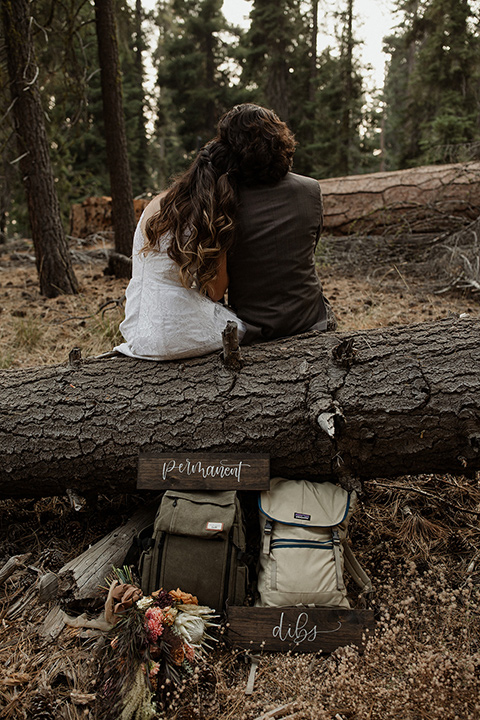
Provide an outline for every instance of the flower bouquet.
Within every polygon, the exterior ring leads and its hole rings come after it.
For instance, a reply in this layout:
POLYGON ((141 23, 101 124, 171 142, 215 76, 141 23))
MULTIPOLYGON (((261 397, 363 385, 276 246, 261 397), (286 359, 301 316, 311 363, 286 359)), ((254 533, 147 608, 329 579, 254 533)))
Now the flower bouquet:
POLYGON ((206 649, 211 649, 209 642, 215 640, 209 633, 211 627, 216 627, 214 610, 205 606, 199 606, 197 598, 178 589, 170 592, 161 589, 145 597, 141 589, 133 583, 130 568, 115 569, 113 577, 107 578, 108 594, 105 606, 105 619, 112 625, 101 662, 98 699, 98 718, 121 720, 147 720, 154 717, 175 685, 183 683, 194 671, 194 667, 202 658, 206 649))

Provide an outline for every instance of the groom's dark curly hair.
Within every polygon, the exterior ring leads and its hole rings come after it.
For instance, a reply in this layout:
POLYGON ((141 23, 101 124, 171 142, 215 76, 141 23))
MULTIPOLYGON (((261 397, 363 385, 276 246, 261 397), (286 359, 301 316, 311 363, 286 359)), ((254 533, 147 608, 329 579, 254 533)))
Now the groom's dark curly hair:
POLYGON ((177 178, 161 201, 161 209, 146 222, 147 241, 142 252, 158 250, 160 238, 168 234, 169 239, 168 254, 178 264, 182 284, 189 288, 195 279, 201 293, 206 294, 211 283, 215 280, 220 256, 228 251, 234 241, 236 209, 238 205, 238 188, 243 184, 272 184, 282 179, 291 168, 296 144, 293 134, 272 110, 253 104, 244 104, 236 106, 222 116, 218 124, 217 135, 199 153, 188 170, 177 178))

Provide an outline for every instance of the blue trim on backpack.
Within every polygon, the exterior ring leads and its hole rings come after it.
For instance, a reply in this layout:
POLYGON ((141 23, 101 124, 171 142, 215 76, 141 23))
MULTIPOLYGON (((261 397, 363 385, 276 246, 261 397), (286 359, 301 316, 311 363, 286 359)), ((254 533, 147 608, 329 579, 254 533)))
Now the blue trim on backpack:
POLYGON ((280 540, 276 540, 271 542, 271 550, 280 548, 284 549, 289 548, 297 548, 322 549, 326 549, 333 550, 333 543, 329 542, 311 541, 303 541, 287 542, 280 540))
POLYGON ((325 525, 306 524, 293 522, 285 522, 277 519, 271 516, 262 508, 261 503, 261 493, 259 493, 258 498, 258 506, 259 510, 266 518, 270 520, 281 524, 290 526, 310 528, 321 527, 334 527, 344 521, 348 514, 350 503, 351 496, 350 493, 347 493, 347 500, 345 512, 343 517, 336 523, 325 525))

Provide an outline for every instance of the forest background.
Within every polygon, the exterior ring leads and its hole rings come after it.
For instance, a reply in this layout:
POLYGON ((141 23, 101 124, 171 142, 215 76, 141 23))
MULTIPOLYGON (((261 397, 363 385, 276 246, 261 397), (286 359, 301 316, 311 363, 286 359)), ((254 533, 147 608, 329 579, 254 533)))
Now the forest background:
MULTIPOLYGON (((290 125, 299 142, 294 171, 322 178, 439 163, 477 159, 480 145, 480 3, 475 0, 396 0, 393 4, 397 26, 384 41, 388 59, 384 87, 366 91, 367 68, 359 61, 359 31, 354 0, 320 3, 316 0, 253 0, 247 29, 230 25, 222 12, 222 0, 159 0, 153 10, 147 10, 140 0, 114 0, 123 84, 123 99, 131 177, 135 197, 160 190, 190 162, 195 152, 212 136, 219 116, 235 103, 250 101, 270 106, 290 125), (318 51, 318 12, 327 13, 335 30, 328 47, 318 51), (154 87, 146 83, 146 65, 156 74, 154 87)), ((45 117, 51 158, 64 227, 68 233, 70 205, 92 195, 110 195, 102 101, 93 1, 84 0, 32 0, 29 4, 38 69, 38 83, 45 117)), ((1 151, 0 238, 29 235, 28 213, 22 183, 6 60, 3 28, 0 73, 0 145, 1 151)))

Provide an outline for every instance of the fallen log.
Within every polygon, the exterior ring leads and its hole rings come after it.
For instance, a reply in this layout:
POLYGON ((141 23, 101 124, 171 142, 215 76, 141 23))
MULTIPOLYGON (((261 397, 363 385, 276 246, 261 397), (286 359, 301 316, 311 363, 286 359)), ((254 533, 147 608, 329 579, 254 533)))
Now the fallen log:
POLYGON ((124 525, 120 526, 76 557, 63 566, 57 573, 47 573, 40 578, 38 588, 40 602, 48 602, 61 598, 69 604, 80 603, 101 603, 100 592, 100 587, 105 585, 105 578, 112 574, 112 567, 118 567, 122 566, 136 536, 154 520, 157 504, 153 503, 145 507, 141 507, 124 525))
POLYGON ((121 357, 93 359, 63 365, 1 372, 0 425, 0 497, 27 497, 65 494, 67 487, 80 491, 133 492, 139 452, 242 452, 270 454, 272 475, 324 480, 353 476, 363 478, 434 472, 461 473, 480 469, 480 320, 455 317, 438 322, 349 333, 314 333, 242 349, 243 367, 237 372, 224 367, 220 353, 184 361, 150 362, 121 357))
POLYGON ((403 170, 327 179, 320 181, 324 199, 325 230, 333 234, 406 233, 438 233, 449 230, 453 231, 480 216, 480 162, 471 162, 443 165, 425 166, 403 170))
MULTIPOLYGON (((331 234, 410 233, 439 233, 443 231, 454 231, 480 216, 480 161, 441 165, 423 166, 406 170, 380 172, 336 178, 319 179, 324 199, 324 231, 331 234)), ((111 209, 111 197, 92 197, 71 207, 70 235, 81 238, 98 233, 112 230, 111 209)), ((137 219, 148 202, 149 198, 136 200, 134 207, 137 219)))

